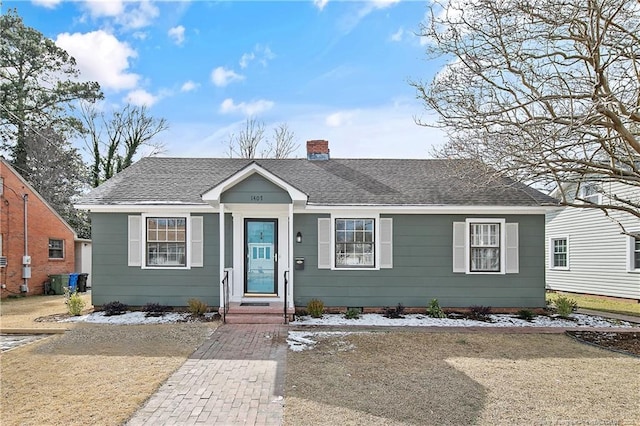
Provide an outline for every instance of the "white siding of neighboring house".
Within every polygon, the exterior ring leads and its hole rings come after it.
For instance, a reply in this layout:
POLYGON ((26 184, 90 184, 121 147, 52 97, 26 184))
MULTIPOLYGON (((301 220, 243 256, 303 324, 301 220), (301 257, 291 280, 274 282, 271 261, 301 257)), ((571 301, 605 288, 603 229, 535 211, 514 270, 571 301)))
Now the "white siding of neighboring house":
MULTIPOLYGON (((640 273, 628 271, 628 261, 629 241, 626 235, 621 234, 621 228, 613 221, 607 218, 602 211, 597 210, 567 207, 566 209, 546 214, 546 283, 547 289, 579 293, 593 294, 635 299, 640 299, 640 273), (568 237, 568 270, 551 269, 550 248, 550 239, 568 237)), ((630 215, 614 214, 629 231, 640 231, 640 221, 630 215)), ((636 188, 635 194, 620 185, 612 189, 619 196, 625 194, 638 200, 640 193, 636 188)))

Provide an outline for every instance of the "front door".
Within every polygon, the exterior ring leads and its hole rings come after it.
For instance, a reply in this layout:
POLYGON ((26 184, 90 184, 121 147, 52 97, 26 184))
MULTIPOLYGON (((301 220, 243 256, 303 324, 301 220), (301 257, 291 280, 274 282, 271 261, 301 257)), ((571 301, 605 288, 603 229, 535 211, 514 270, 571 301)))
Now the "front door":
POLYGON ((277 219, 245 219, 245 282, 244 291, 246 295, 277 295, 277 219))

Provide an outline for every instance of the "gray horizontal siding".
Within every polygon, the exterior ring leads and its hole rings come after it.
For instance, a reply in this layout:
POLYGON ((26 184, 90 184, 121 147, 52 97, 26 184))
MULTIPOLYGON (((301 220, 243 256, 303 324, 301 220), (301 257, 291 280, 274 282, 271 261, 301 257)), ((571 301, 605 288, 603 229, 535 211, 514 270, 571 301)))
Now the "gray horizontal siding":
POLYGON ((93 213, 91 217, 93 250, 92 257, 92 304, 102 305, 116 300, 132 306, 142 306, 148 303, 156 303, 175 306, 186 306, 189 298, 197 298, 213 307, 219 306, 219 223, 217 214, 204 214, 204 267, 187 270, 157 269, 144 269, 127 266, 127 214, 103 213, 93 213))
POLYGON ((293 202, 287 192, 258 174, 253 174, 221 194, 221 203, 238 203, 261 204, 271 203, 274 204, 287 204, 293 202))
POLYGON ((476 275, 456 274, 452 273, 452 230, 454 221, 463 221, 469 216, 443 215, 402 215, 382 216, 393 218, 393 268, 374 271, 358 270, 345 271, 317 269, 317 218, 326 216, 304 214, 294 216, 294 231, 301 231, 304 236, 303 243, 294 245, 295 256, 305 257, 305 271, 294 271, 294 298, 297 306, 304 306, 311 298, 319 298, 328 306, 391 306, 401 302, 404 306, 423 307, 433 298, 437 298, 442 306, 461 307, 476 305, 499 307, 544 307, 544 219, 543 215, 519 216, 503 216, 508 222, 519 222, 520 256, 520 273, 503 275, 476 275))
MULTIPOLYGON (((640 274, 627 272, 627 254, 628 244, 627 237, 621 234, 621 228, 600 211, 576 208, 565 208, 564 210, 547 214, 546 238, 547 242, 550 238, 569 237, 569 270, 559 270, 550 268, 548 243, 546 245, 546 264, 547 268, 546 287, 553 290, 627 298, 640 299, 640 274)), ((630 230, 640 230, 640 221, 628 215, 612 214, 630 230)), ((624 193, 624 187, 615 192, 619 195, 624 193)), ((627 198, 633 195, 626 191, 627 198)))

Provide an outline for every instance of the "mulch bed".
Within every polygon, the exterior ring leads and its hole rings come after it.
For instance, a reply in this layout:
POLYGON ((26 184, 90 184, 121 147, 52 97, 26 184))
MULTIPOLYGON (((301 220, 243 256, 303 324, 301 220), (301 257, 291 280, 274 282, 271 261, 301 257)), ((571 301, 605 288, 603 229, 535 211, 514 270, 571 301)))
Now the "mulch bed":
POLYGON ((640 357, 640 332, 611 332, 589 331, 567 331, 567 334, 579 341, 598 346, 606 349, 629 354, 640 357))

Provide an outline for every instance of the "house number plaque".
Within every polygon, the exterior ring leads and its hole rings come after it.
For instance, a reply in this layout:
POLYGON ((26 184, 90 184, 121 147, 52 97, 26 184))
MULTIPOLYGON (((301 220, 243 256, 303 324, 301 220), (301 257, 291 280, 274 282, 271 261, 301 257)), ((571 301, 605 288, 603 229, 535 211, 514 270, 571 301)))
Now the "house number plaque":
POLYGON ((255 202, 261 202, 263 201, 263 197, 262 195, 252 194, 254 195, 250 195, 250 201, 255 202))

